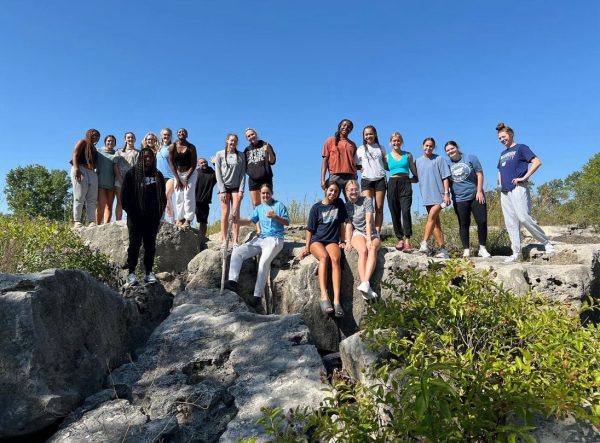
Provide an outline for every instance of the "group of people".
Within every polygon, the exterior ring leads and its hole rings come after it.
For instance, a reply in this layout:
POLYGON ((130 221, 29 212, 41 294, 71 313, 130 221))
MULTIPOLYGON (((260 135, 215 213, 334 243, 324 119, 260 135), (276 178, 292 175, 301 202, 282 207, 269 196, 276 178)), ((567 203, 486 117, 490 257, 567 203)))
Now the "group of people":
MULTIPOLYGON (((115 151, 116 137, 108 135, 103 148, 95 150, 101 134, 95 129, 88 130, 84 139, 77 142, 72 155, 72 177, 74 192, 73 216, 76 226, 80 223, 83 205, 87 210, 87 219, 97 224, 111 221, 113 200, 117 196, 116 219, 121 219, 123 209, 127 212, 130 241, 128 253, 129 281, 134 283, 140 244, 144 241, 145 253, 146 283, 157 281, 152 271, 156 235, 163 212, 180 228, 189 227, 195 215, 199 221, 201 236, 205 236, 213 187, 217 185, 221 211, 221 234, 223 241, 231 226, 233 249, 227 287, 236 291, 241 265, 246 258, 261 254, 252 305, 258 305, 263 294, 270 263, 283 247, 284 226, 290 223, 285 205, 273 199, 273 166, 277 159, 273 146, 259 138, 255 129, 247 128, 244 134, 249 143, 242 153, 237 148, 237 134, 227 134, 224 148, 211 159, 214 170, 203 157, 198 160, 195 146, 187 140, 188 132, 182 128, 177 131, 177 140, 173 142, 171 130, 166 128, 161 131, 160 145, 155 133, 146 133, 139 152, 134 148, 135 134, 127 132, 123 149, 115 151), (247 244, 239 245, 239 223, 255 223, 258 236, 247 244), (241 218, 239 213, 247 175, 250 198, 254 208, 250 218, 241 218), (170 203, 175 193, 175 207, 170 203)), ((358 147, 349 137, 354 124, 345 118, 338 125, 337 131, 325 141, 322 152, 321 185, 326 195, 311 208, 307 225, 306 242, 300 257, 313 254, 319 262, 320 307, 324 314, 344 315, 341 300, 341 251, 357 250, 360 282, 357 288, 367 300, 377 296, 369 282, 374 271, 383 220, 383 208, 386 196, 399 252, 412 253, 412 183, 418 183, 427 216, 424 235, 417 251, 429 254, 429 240, 433 236, 438 246, 435 257, 449 258, 440 221, 440 211, 452 205, 457 216, 464 257, 470 257, 469 229, 472 215, 476 223, 480 257, 491 257, 486 248, 487 234, 487 211, 482 168, 477 156, 462 152, 455 141, 447 141, 444 147, 446 158, 435 153, 436 141, 430 136, 422 141, 422 155, 416 157, 403 149, 404 141, 400 132, 393 132, 389 139, 389 151, 380 145, 376 128, 370 124, 363 129, 363 144, 358 147), (332 271, 333 305, 327 290, 327 270, 330 262, 332 271), (339 198, 343 192, 345 203, 339 198)), ((501 123, 496 126, 499 141, 504 145, 498 164, 498 185, 501 190, 501 205, 513 252, 505 261, 516 261, 520 253, 520 226, 524 225, 549 253, 553 251, 553 246, 531 215, 528 179, 542 164, 528 146, 515 143, 512 129, 501 123)))

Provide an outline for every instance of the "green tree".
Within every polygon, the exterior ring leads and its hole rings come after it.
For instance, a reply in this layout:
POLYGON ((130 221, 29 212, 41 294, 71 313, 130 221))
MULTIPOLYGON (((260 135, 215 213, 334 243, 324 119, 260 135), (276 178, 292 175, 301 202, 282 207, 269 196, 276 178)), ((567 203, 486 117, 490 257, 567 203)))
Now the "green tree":
POLYGON ((6 177, 5 194, 8 208, 17 216, 35 217, 39 216, 55 220, 62 220, 71 200, 70 188, 71 184, 67 172, 63 170, 50 170, 40 165, 30 165, 23 167, 18 167, 9 171, 6 177))
POLYGON ((587 224, 600 228, 600 207, 598 203, 600 202, 600 153, 596 153, 583 167, 581 172, 572 174, 565 180, 571 182, 574 190, 578 219, 585 220, 587 224))

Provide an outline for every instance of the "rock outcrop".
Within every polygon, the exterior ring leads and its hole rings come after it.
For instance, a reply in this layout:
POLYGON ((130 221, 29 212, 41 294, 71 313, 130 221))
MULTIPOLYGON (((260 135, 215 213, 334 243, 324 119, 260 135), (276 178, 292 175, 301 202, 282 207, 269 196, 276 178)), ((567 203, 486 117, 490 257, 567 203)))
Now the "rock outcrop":
POLYGON ((70 413, 88 396, 98 391, 102 386, 107 372, 133 358, 135 350, 144 344, 152 331, 167 315, 173 301, 160 285, 143 290, 128 293, 125 298, 97 282, 86 273, 73 270, 48 270, 37 274, 15 275, 0 274, 0 439, 27 434, 43 429, 70 413))
POLYGON ((176 442, 198 441, 211 442, 231 442, 243 437, 262 436, 265 432, 256 423, 263 406, 278 406, 284 409, 298 405, 317 406, 324 394, 321 390, 320 374, 324 369, 316 348, 311 344, 309 332, 299 315, 281 316, 266 316, 250 313, 235 294, 228 291, 221 297, 216 290, 189 290, 178 296, 171 314, 154 332, 138 360, 120 367, 112 372, 103 392, 92 397, 66 420, 61 430, 52 437, 51 442, 87 441, 92 442, 118 441, 141 442, 166 440, 176 442))
MULTIPOLYGON (((172 224, 162 221, 157 238, 155 272, 165 271, 172 273, 184 272, 188 264, 200 250, 199 235, 197 229, 178 229, 172 224)), ((109 256, 116 264, 120 265, 126 262, 128 242, 128 230, 125 220, 96 226, 77 229, 77 232, 88 245, 109 256)), ((140 257, 144 256, 142 251, 140 257)))

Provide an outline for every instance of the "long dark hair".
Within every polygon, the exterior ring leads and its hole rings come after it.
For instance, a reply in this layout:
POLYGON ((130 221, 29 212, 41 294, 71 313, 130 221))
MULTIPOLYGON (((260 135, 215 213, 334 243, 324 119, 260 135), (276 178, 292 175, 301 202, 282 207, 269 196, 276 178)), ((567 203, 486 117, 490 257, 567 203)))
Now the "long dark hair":
POLYGON ((155 178, 156 194, 158 199, 158 203, 161 219, 166 205, 166 200, 165 189, 162 182, 159 178, 158 170, 156 167, 156 156, 153 150, 148 147, 142 149, 136 163, 133 168, 134 182, 134 193, 140 209, 144 214, 145 210, 145 177, 149 176, 155 178), (152 158, 152 164, 149 170, 146 171, 144 157, 145 153, 149 153, 152 158))
POLYGON ((98 135, 98 141, 100 138, 100 133, 98 130, 91 128, 86 131, 85 139, 86 143, 85 150, 85 154, 86 164, 89 168, 90 165, 93 170, 96 166, 94 159, 94 154, 95 146, 92 140, 93 135, 96 134, 98 135))
POLYGON ((350 125, 352 130, 354 126, 352 121, 348 119, 342 119, 339 123, 337 129, 337 130, 335 133, 335 146, 337 147, 341 136, 340 134, 340 130, 342 125, 344 122, 348 122, 350 125))

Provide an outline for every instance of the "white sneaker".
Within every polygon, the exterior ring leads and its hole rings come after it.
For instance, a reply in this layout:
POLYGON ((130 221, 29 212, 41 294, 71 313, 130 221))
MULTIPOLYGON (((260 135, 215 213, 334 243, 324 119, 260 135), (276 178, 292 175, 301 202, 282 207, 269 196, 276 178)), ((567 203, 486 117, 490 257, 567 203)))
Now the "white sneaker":
POLYGON ((144 283, 149 284, 155 284, 157 281, 155 274, 153 272, 149 272, 144 278, 144 283))
POLYGON ((463 254, 463 258, 467 258, 471 257, 470 249, 464 249, 463 254))
POLYGON ((504 259, 504 263, 512 263, 518 261, 519 255, 515 253, 509 256, 504 259))
POLYGON ((98 225, 94 222, 90 222, 88 225, 88 227, 94 227, 98 225))
POLYGON ((448 259, 449 259, 449 255, 447 250, 444 248, 440 248, 435 256, 435 258, 448 259))
POLYGON ((487 258, 491 257, 491 255, 487 250, 485 246, 480 246, 478 254, 480 258, 487 258))
POLYGON ((545 251, 547 253, 554 253, 555 251, 555 247, 549 242, 544 245, 545 251))
POLYGON ((136 275, 134 273, 130 273, 128 276, 127 281, 128 286, 135 286, 139 284, 139 282, 136 275))
POLYGON ((370 289, 370 283, 367 281, 365 281, 358 285, 357 288, 359 291, 367 295, 370 289))
POLYGON ((422 241, 420 244, 420 246, 418 252, 421 253, 427 254, 429 251, 429 249, 426 241, 422 241))
POLYGON ((83 227, 82 223, 80 222, 74 222, 73 227, 74 229, 78 229, 83 227))

